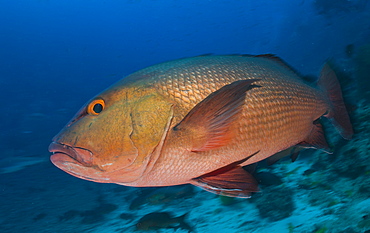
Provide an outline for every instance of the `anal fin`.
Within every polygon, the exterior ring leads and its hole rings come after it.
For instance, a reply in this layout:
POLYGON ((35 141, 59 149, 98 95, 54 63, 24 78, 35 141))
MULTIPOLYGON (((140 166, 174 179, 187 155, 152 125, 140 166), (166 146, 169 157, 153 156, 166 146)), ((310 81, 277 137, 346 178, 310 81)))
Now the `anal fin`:
POLYGON ((244 159, 235 162, 211 172, 196 178, 192 179, 190 183, 203 189, 210 192, 220 195, 232 197, 246 198, 250 197, 252 192, 259 192, 258 183, 252 175, 246 171, 239 165, 258 153, 257 152, 244 159))
POLYGON ((257 182, 253 176, 249 173, 245 171, 242 167, 238 166, 238 167, 224 173, 212 176, 203 176, 193 179, 191 183, 207 191, 220 195, 232 197, 246 198, 250 197, 252 192, 256 192, 259 191, 257 182))
POLYGON ((321 124, 318 120, 314 122, 314 125, 310 135, 302 142, 297 145, 308 148, 313 148, 320 149, 326 152, 327 153, 332 153, 329 147, 325 138, 324 132, 321 124))

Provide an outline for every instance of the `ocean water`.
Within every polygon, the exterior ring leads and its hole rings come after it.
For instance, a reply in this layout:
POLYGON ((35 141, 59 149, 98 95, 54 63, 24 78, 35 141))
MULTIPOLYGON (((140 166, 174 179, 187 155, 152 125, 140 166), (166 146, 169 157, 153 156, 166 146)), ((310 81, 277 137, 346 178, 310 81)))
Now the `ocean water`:
POLYGON ((351 233, 370 232, 370 110, 369 106, 370 74, 370 1, 366 0, 257 0, 62 0, 0 0, 0 92, 2 111, 0 118, 0 232, 137 232, 136 224, 151 213, 164 212, 170 214, 154 218, 156 228, 147 232, 287 232, 344 232, 351 233), (329 60, 338 74, 355 131, 352 141, 341 140, 329 126, 327 137, 335 153, 329 155, 317 150, 305 150, 294 163, 286 159, 271 165, 258 168, 262 190, 248 199, 228 199, 188 186, 161 188, 136 188, 110 184, 100 184, 75 178, 55 167, 49 160, 48 144, 86 101, 115 82, 135 71, 165 61, 211 53, 216 54, 276 54, 302 74, 314 80, 324 63, 329 60), (175 218, 186 213, 185 219, 175 218))

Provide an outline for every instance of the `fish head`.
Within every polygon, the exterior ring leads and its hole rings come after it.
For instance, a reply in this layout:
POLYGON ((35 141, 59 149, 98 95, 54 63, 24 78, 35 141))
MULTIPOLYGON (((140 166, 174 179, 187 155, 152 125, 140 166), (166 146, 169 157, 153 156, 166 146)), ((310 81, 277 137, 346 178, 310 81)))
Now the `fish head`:
POLYGON ((172 118, 172 104, 155 92, 152 88, 133 85, 127 87, 118 83, 95 97, 84 105, 73 118, 54 138, 48 149, 53 153, 50 159, 55 166, 76 177, 100 183, 116 183, 128 185, 141 177, 146 170, 154 152, 159 148, 164 139, 164 135, 172 118))

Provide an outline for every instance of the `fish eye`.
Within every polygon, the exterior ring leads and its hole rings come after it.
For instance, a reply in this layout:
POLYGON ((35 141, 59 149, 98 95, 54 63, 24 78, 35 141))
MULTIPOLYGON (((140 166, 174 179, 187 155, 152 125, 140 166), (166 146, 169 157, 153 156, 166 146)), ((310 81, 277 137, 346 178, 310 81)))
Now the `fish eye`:
POLYGON ((105 107, 105 103, 104 100, 100 99, 95 99, 97 100, 94 100, 90 103, 89 104, 87 107, 87 113, 91 115, 98 115, 103 111, 105 107))

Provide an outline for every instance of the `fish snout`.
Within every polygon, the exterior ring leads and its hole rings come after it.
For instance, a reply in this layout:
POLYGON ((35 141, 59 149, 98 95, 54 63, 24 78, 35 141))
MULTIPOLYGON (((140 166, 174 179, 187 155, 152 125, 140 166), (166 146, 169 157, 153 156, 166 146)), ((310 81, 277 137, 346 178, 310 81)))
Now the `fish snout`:
POLYGON ((49 151, 53 153, 51 157, 51 161, 55 164, 55 162, 63 160, 70 161, 72 159, 81 164, 85 166, 92 166, 93 158, 93 153, 89 150, 83 148, 77 147, 72 147, 65 144, 63 144, 56 142, 52 142, 49 146, 49 151))
POLYGON ((96 182, 103 183, 111 183, 110 178, 104 175, 104 170, 99 169, 93 162, 93 153, 86 149, 78 147, 74 147, 64 144, 56 142, 52 142, 49 147, 49 151, 53 153, 50 158, 51 162, 57 167, 71 175, 75 176, 79 178, 96 182))

